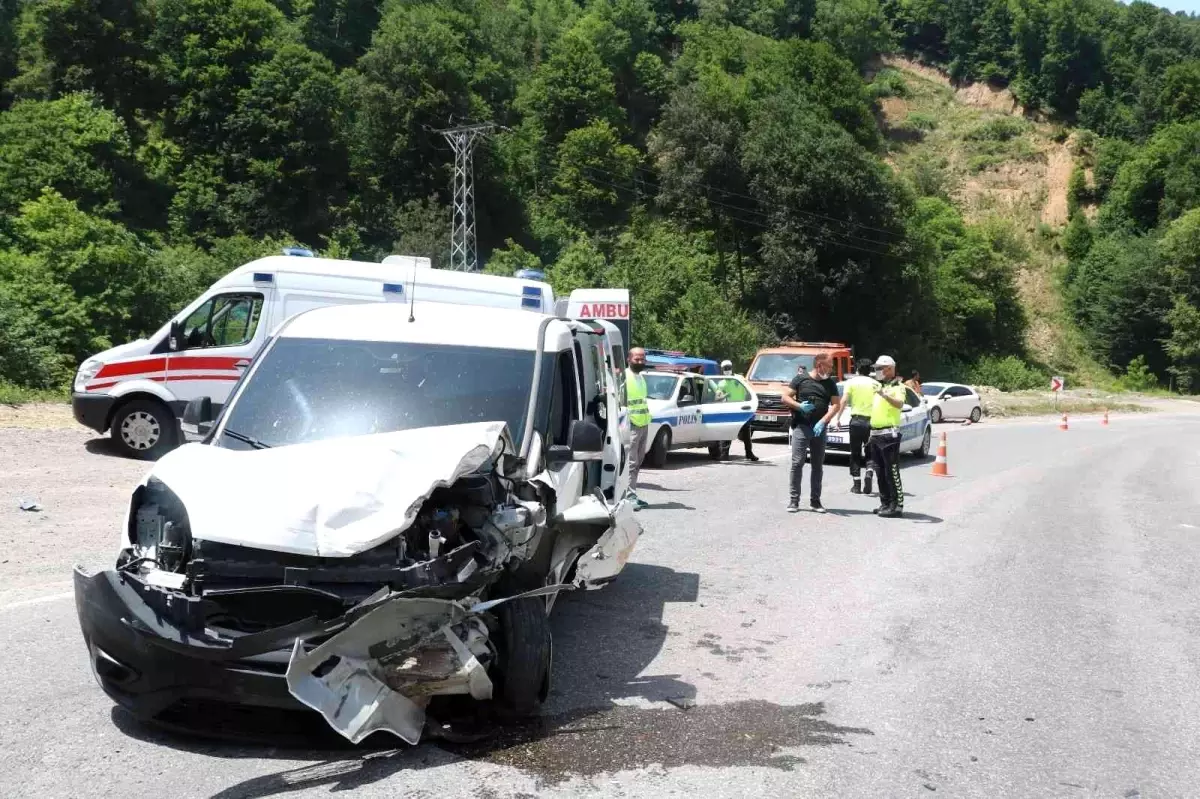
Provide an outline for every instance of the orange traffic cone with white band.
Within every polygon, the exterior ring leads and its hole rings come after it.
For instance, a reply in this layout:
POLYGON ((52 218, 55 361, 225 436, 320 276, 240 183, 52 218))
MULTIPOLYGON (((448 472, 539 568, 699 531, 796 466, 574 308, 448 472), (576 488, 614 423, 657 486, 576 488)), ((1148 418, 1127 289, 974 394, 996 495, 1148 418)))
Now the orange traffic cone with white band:
POLYGON ((942 431, 935 460, 931 473, 933 476, 944 477, 949 477, 947 459, 947 434, 942 431))
POLYGON ((1068 420, 1067 414, 1064 412, 1059 425, 1059 429, 1065 431, 1069 429, 1068 420))
POLYGON ((1107 409, 1103 413, 1102 426, 1109 426, 1109 418, 1107 409))

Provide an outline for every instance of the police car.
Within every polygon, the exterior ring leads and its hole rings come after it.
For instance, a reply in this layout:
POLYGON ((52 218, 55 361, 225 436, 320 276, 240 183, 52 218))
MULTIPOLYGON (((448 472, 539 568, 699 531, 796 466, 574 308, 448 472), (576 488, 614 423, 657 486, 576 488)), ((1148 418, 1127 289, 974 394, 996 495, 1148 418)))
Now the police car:
POLYGON ((753 417, 758 402, 757 396, 747 381, 738 376, 718 376, 660 371, 643 372, 647 385, 648 405, 652 418, 648 433, 648 446, 645 462, 654 469, 665 466, 667 451, 708 445, 710 455, 719 456, 719 444, 736 439, 742 426, 753 417), (743 386, 745 399, 734 400, 724 394, 722 383, 726 380, 736 380, 743 386))
MULTIPOLYGON (((932 435, 929 408, 925 400, 906 387, 905 403, 902 408, 900 453, 911 453, 918 457, 926 457, 930 451, 932 435)), ((827 431, 827 450, 834 452, 850 452, 849 434, 850 411, 848 407, 843 409, 839 416, 827 431)), ((844 382, 839 382, 838 387, 839 394, 843 394, 844 382)))

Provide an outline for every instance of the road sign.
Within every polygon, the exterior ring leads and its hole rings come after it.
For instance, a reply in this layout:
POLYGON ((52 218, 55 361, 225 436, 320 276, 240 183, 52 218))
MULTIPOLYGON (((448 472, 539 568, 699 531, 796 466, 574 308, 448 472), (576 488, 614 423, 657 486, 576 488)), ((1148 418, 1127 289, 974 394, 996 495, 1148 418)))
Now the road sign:
POLYGON ((1063 377, 1059 376, 1053 376, 1051 379, 1051 388, 1052 392, 1061 392, 1064 388, 1065 382, 1063 377))

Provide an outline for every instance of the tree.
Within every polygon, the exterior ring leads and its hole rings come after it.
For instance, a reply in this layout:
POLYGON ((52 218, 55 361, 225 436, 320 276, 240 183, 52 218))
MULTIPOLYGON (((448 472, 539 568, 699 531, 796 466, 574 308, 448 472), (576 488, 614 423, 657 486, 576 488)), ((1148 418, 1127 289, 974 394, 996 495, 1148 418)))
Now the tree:
POLYGON ((551 199, 551 204, 556 215, 569 225, 584 230, 601 230, 620 222, 622 209, 629 205, 633 186, 633 178, 639 155, 635 148, 620 143, 616 130, 608 122, 597 120, 589 125, 569 132, 558 147, 551 199))
MULTIPOLYGON (((113 216, 121 214, 121 202, 128 187, 122 179, 130 171, 131 147, 125 126, 115 114, 100 107, 93 96, 77 93, 51 101, 31 100, 19 101, 8 111, 0 114, 0 215, 12 214, 24 202, 35 199, 48 187, 78 204, 88 212, 113 216)), ((0 216, 0 231, 6 224, 0 216)))
POLYGON ((894 44, 894 36, 890 25, 883 13, 878 0, 816 0, 812 29, 814 37, 829 43, 837 53, 846 58, 860 69, 879 54, 889 52, 894 44))
POLYGON ((147 44, 154 26, 153 6, 145 0, 42 0, 24 4, 17 30, 20 43, 20 74, 12 82, 11 89, 17 96, 48 99, 75 92, 91 92, 105 107, 115 110, 127 122, 132 122, 137 111, 145 109, 155 111, 161 107, 161 91, 153 72, 153 56, 147 44))

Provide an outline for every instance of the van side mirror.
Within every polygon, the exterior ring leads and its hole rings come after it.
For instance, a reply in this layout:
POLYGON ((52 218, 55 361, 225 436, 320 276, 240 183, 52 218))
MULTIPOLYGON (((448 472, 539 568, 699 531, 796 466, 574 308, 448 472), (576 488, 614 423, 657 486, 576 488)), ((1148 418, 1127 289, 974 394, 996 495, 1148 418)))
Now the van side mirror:
POLYGON ((190 439, 204 438, 210 432, 214 416, 211 397, 206 396, 192 399, 185 408, 181 423, 181 428, 186 437, 190 439))
POLYGON ((547 454, 547 464, 553 464, 575 461, 582 462, 601 460, 604 454, 604 432, 596 423, 589 419, 572 421, 568 435, 568 444, 551 446, 547 454))
POLYGON ((170 325, 168 336, 168 350, 175 352, 185 350, 184 341, 184 326, 182 321, 177 320, 173 320, 170 325))

